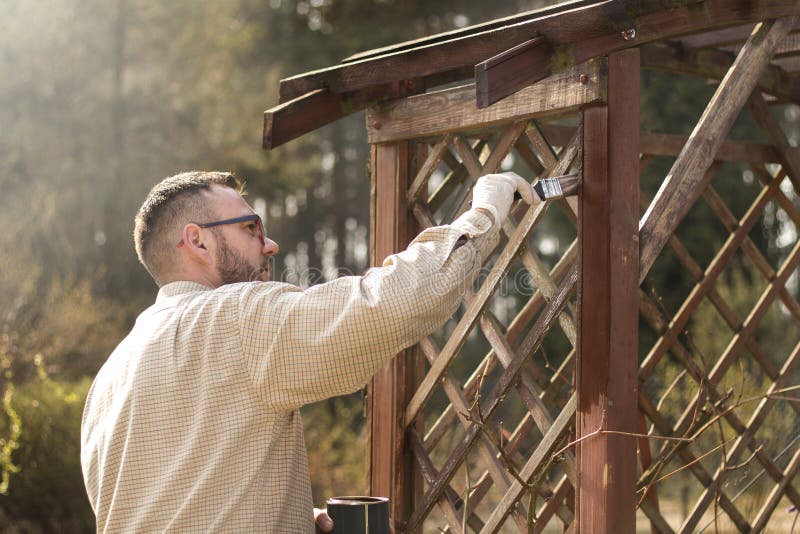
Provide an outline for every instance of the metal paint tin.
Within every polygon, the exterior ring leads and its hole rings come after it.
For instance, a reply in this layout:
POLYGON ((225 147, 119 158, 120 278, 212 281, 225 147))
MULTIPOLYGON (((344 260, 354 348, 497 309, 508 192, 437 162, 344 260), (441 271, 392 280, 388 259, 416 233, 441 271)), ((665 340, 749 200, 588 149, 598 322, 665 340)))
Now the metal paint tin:
POLYGON ((327 512, 334 523, 333 534, 389 534, 389 513, 388 498, 367 496, 344 496, 330 498, 327 502, 327 512))

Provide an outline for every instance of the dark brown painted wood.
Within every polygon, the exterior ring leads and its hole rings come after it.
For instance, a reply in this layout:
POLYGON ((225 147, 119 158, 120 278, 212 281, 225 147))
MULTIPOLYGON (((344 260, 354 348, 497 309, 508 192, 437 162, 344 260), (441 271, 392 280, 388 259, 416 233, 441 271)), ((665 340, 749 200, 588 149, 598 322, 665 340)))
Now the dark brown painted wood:
MULTIPOLYGON (((608 106, 591 106, 584 111, 584 151, 583 180, 579 219, 580 264, 578 367, 577 378, 578 402, 577 433, 579 439, 600 429, 635 433, 637 426, 638 313, 639 108, 629 103, 639 101, 639 52, 635 49, 609 55, 608 106)), ((636 440, 626 436, 601 434, 588 438, 579 444, 578 528, 591 533, 623 533, 635 531, 636 440)))
POLYGON ((529 11, 450 31, 390 45, 353 54, 341 61, 344 63, 382 56, 387 54, 400 52, 423 46, 432 45, 479 32, 494 29, 498 29, 512 24, 540 18, 564 11, 598 3, 598 0, 572 0, 529 11))
POLYGON ((536 37, 475 65, 476 106, 479 110, 485 108, 550 74, 549 67, 553 49, 543 37, 536 37), (536 75, 538 79, 531 79, 532 75, 536 75))
POLYGON ((280 102, 293 99, 310 91, 325 87, 335 93, 350 92, 411 77, 424 77, 469 66, 473 67, 477 63, 530 39, 536 35, 536 22, 526 21, 494 30, 489 30, 457 38, 434 45, 425 46, 372 59, 367 59, 326 68, 280 80, 280 102))
POLYGON ((316 90, 274 107, 264 112, 264 123, 262 144, 265 149, 270 150, 314 130, 350 114, 365 108, 370 104, 388 96, 390 92, 388 86, 381 86, 357 93, 335 95, 324 89, 316 90))
POLYGON ((734 3, 727 0, 706 0, 699 10, 695 1, 667 8, 657 2, 637 2, 637 16, 631 17, 636 31, 635 38, 625 40, 609 14, 609 8, 616 5, 617 0, 607 0, 496 28, 484 30, 443 41, 367 58, 295 76, 281 81, 280 97, 283 102, 317 89, 326 88, 335 93, 348 92, 411 77, 421 77, 478 63, 514 46, 538 36, 546 38, 556 48, 549 67, 554 72, 610 52, 688 33, 796 14, 799 9, 794 0, 744 0, 734 3))
MULTIPOLYGON (((410 471, 404 448, 404 429, 400 423, 406 394, 409 366, 405 353, 401 353, 374 375, 369 388, 368 411, 368 422, 370 429, 370 490, 372 495, 390 497, 390 514, 393 521, 402 520, 409 512, 410 471)), ((375 186, 373 232, 375 236, 373 254, 373 265, 381 265, 385 257, 405 248, 409 241, 406 198, 409 164, 409 147, 407 142, 373 146, 372 181, 375 186)))

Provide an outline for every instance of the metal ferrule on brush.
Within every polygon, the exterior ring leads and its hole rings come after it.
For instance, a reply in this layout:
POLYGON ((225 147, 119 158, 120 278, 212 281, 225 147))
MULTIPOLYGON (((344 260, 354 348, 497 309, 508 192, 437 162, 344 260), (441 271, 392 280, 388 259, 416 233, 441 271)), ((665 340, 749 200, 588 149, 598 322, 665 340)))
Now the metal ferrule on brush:
POLYGON ((539 179, 532 187, 538 196, 543 201, 558 199, 577 194, 577 189, 580 179, 580 173, 574 173, 566 175, 549 178, 539 179))
POLYGON ((540 179, 534 187, 541 198, 549 200, 563 197, 564 195, 560 182, 557 178, 540 179))

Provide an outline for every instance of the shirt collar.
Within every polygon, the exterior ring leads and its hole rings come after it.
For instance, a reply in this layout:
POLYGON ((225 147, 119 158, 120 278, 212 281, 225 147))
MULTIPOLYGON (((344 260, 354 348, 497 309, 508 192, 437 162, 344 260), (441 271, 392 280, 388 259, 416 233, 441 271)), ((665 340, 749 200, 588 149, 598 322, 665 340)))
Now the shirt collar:
POLYGON ((161 287, 156 298, 156 303, 166 298, 188 293, 192 293, 211 290, 212 288, 196 282, 188 281, 175 281, 167 284, 161 287))

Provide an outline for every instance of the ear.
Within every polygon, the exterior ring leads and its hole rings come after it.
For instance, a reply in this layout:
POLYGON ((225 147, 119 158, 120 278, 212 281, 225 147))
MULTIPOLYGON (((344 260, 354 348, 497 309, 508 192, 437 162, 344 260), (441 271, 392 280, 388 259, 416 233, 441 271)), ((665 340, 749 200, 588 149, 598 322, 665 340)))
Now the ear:
POLYGON ((194 260, 203 263, 210 263, 211 258, 209 238, 210 232, 203 232, 201 227, 193 223, 189 223, 184 226, 182 233, 183 245, 181 248, 194 260))

